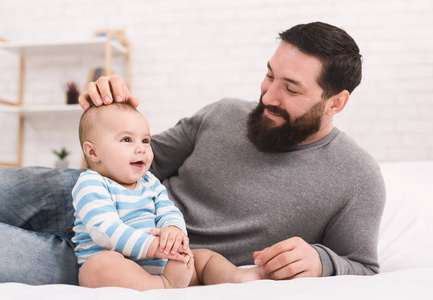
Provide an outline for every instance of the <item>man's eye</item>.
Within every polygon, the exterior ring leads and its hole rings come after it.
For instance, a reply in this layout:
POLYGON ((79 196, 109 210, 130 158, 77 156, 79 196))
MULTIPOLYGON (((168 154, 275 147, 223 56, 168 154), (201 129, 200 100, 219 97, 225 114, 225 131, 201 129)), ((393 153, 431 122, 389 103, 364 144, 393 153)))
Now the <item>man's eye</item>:
POLYGON ((268 78, 272 80, 274 79, 273 76, 267 73, 266 76, 268 78))
POLYGON ((290 94, 295 95, 300 94, 297 92, 292 90, 287 87, 286 88, 286 89, 290 94))
POLYGON ((126 137, 122 139, 122 142, 125 142, 130 143, 132 141, 130 137, 126 137))

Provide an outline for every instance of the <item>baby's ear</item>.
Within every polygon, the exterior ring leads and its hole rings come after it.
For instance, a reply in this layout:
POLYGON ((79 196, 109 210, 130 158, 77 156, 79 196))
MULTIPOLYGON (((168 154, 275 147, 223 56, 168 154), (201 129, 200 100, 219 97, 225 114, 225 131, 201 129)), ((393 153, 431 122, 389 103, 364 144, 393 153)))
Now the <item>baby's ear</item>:
POLYGON ((90 142, 85 142, 83 145, 83 151, 87 158, 88 159, 92 162, 99 162, 100 160, 96 152, 96 148, 94 144, 90 142))

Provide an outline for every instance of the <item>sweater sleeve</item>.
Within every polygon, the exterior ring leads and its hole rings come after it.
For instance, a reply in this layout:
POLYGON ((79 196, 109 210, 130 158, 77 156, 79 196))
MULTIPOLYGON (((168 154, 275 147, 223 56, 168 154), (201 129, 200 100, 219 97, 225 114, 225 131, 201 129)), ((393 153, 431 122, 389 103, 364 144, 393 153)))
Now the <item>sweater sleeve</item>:
POLYGON ((356 183, 357 189, 346 203, 335 215, 324 231, 323 244, 316 244, 312 245, 318 252, 321 259, 323 271, 321 276, 346 275, 371 275, 379 273, 379 266, 377 252, 378 235, 380 224, 385 202, 385 186, 378 167, 369 174, 363 174, 361 182, 356 183))
POLYGON ((154 183, 154 188, 157 194, 155 202, 156 217, 155 222, 157 227, 160 228, 170 226, 176 226, 186 234, 187 234, 186 225, 182 214, 180 211, 169 198, 166 189, 154 175, 149 175, 153 177, 154 183))
POLYGON ((78 229, 76 236, 76 240, 81 238, 80 228, 90 236, 94 243, 101 247, 119 252, 125 256, 137 260, 145 258, 149 247, 155 237, 141 230, 136 229, 123 223, 117 211, 113 201, 101 176, 95 173, 87 172, 81 175, 72 191, 73 203, 76 213, 76 226, 78 229))
POLYGON ((203 118, 213 110, 218 104, 217 102, 206 106, 190 117, 181 119, 175 126, 162 133, 153 136, 151 143, 154 154, 154 159, 151 168, 151 172, 162 181, 176 174, 185 161, 192 153, 194 149, 197 137, 200 131, 203 130, 202 125, 203 118))

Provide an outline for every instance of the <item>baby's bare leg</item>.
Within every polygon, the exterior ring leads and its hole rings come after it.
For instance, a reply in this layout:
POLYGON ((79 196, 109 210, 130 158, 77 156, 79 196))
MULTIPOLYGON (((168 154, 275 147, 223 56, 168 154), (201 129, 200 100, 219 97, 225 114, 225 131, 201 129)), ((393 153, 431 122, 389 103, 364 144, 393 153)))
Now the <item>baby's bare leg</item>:
MULTIPOLYGON (((172 279, 173 283, 167 285, 167 279, 162 275, 152 275, 148 273, 140 266, 136 263, 126 258, 118 252, 112 251, 105 251, 94 255, 86 261, 80 269, 79 274, 79 285, 93 288, 113 286, 129 288, 141 291, 153 289, 160 289, 176 287, 187 287, 191 277, 191 273, 184 286, 177 286, 178 282, 172 279)), ((177 272, 181 271, 179 267, 177 267, 177 272)), ((178 276, 185 276, 184 274, 179 274, 178 276)), ((190 268, 192 270, 192 264, 190 268)))
POLYGON ((164 282, 165 288, 183 288, 188 287, 191 281, 193 275, 194 269, 194 259, 190 257, 188 262, 186 265, 184 262, 172 260, 168 260, 164 272, 161 276, 164 282))
POLYGON ((238 268, 221 255, 212 251, 204 249, 195 249, 197 250, 192 250, 195 262, 195 272, 190 285, 195 285, 204 284, 206 285, 224 283, 240 283, 263 279, 270 279, 269 275, 265 273, 262 267, 242 268, 238 268))

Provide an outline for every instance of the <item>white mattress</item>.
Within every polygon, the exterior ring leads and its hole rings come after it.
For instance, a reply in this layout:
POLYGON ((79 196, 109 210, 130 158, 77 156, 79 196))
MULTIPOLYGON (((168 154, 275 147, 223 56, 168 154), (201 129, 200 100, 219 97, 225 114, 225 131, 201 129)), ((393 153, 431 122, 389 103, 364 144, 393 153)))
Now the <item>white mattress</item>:
POLYGON ((298 279, 289 281, 276 281, 266 280, 240 284, 224 284, 212 286, 204 286, 173 290, 154 290, 143 292, 120 288, 109 288, 89 289, 76 286, 56 285, 33 286, 16 283, 0 283, 0 299, 75 299, 129 299, 177 299, 266 299, 422 299, 433 299, 433 161, 428 162, 392 163, 381 165, 387 188, 387 199, 379 237, 379 258, 381 265, 381 273, 375 276, 346 276, 298 279))

